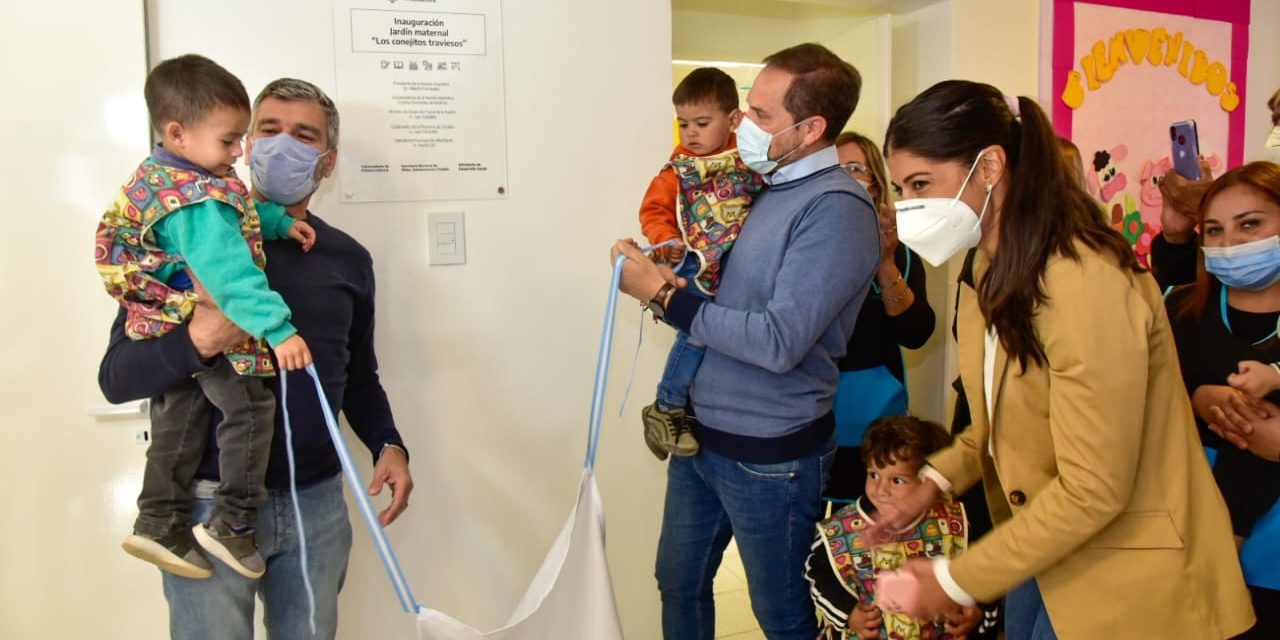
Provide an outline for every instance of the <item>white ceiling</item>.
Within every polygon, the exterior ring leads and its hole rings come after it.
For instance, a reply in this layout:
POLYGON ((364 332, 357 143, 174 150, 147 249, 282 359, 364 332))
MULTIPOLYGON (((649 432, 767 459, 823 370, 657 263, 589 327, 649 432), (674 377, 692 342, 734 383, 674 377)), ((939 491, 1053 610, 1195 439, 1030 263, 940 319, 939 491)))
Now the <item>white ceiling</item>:
POLYGON ((846 9, 851 12, 873 14, 900 13, 908 13, 929 5, 937 4, 945 0, 776 0, 784 2, 795 2, 805 4, 817 4, 834 6, 846 9))
POLYGON ((673 9, 771 17, 782 17, 798 10, 810 15, 817 14, 845 15, 875 15, 908 13, 929 5, 937 4, 946 0, 671 0, 673 9))

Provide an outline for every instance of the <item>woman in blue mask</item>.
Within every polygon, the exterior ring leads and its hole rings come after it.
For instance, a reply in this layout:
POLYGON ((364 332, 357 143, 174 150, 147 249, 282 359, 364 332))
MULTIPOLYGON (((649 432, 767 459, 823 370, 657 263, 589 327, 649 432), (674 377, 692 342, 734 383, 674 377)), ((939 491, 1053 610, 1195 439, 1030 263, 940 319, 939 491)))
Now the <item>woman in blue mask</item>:
POLYGON ((1069 172, 1045 113, 1031 99, 1008 97, 987 84, 951 80, 932 87, 898 110, 887 129, 885 148, 891 173, 904 198, 897 204, 900 241, 937 265, 976 245, 972 281, 960 286, 957 325, 960 370, 973 421, 951 447, 931 455, 911 496, 880 520, 890 526, 908 525, 945 492, 960 493, 982 481, 996 527, 953 560, 912 561, 880 590, 917 618, 946 615, 960 606, 1006 597, 1005 637, 1014 640, 1066 638, 1228 638, 1247 630, 1255 621, 1233 544, 1228 516, 1197 437, 1160 291, 1119 234, 1104 225, 1098 207, 1069 172))
POLYGON ((1208 188, 1201 203, 1201 251, 1195 283, 1171 291, 1167 301, 1184 380, 1196 411, 1201 438, 1214 465, 1214 473, 1228 507, 1234 532, 1241 549, 1241 561, 1259 623, 1242 638, 1280 638, 1280 465, 1276 443, 1280 419, 1280 373, 1267 364, 1280 361, 1280 344, 1276 332, 1280 311, 1280 166, 1269 162, 1253 162, 1225 173, 1208 188), (1244 443, 1250 447, 1245 451, 1221 440, 1208 426, 1212 423, 1247 423, 1252 431, 1244 443))

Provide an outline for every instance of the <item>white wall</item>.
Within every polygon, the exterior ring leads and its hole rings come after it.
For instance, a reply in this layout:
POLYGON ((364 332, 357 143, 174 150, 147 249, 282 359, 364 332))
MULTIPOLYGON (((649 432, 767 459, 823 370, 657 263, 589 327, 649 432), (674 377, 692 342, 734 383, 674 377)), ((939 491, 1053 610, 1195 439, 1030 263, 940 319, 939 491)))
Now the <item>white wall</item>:
MULTIPOLYGON (((1038 96, 1039 6, 1040 0, 952 0, 893 16, 892 112, 938 81, 954 78, 987 82, 1012 95, 1038 96)), ((957 279, 963 260, 958 256, 942 268, 928 268, 929 299, 939 321, 932 339, 921 350, 907 353, 913 413, 938 420, 948 420, 955 400, 949 384, 958 374, 955 349, 951 335, 957 279)))
POLYGON ((889 77, 887 61, 889 31, 887 18, 846 8, 772 0, 673 0, 672 5, 672 57, 678 59, 745 62, 758 62, 766 56, 782 49, 806 42, 819 42, 857 68, 862 76, 863 85, 859 105, 845 129, 881 133, 887 124, 889 77))
POLYGON ((103 402, 96 386, 96 368, 116 306, 104 292, 92 262, 93 231, 112 194, 149 150, 146 112, 140 98, 146 67, 141 2, 116 0, 78 4, 73 11, 63 4, 6 3, 0 11, 0 72, 6 96, 0 134, 5 153, 3 180, 6 204, 1 215, 12 241, 0 257, 0 330, 6 337, 0 374, 0 399, 5 409, 4 445, 0 452, 0 540, 0 638, 160 637, 165 629, 159 578, 120 550, 119 543, 132 527, 134 498, 140 485, 144 447, 133 444, 135 421, 95 424, 85 409, 103 402))
MULTIPOLYGON (((885 126, 897 108, 931 85, 951 77, 952 37, 951 6, 947 3, 939 3, 907 13, 892 16, 892 53, 891 102, 885 126)), ((927 276, 928 301, 935 312, 935 330, 929 341, 921 349, 904 351, 908 372, 911 410, 914 414, 947 424, 952 403, 949 384, 955 376, 954 364, 948 365, 948 354, 954 352, 950 331, 954 296, 951 285, 956 278, 947 267, 936 268, 919 261, 927 276)), ((884 127, 875 138, 883 145, 884 127)))
MULTIPOLYGON (((326 189, 314 210, 363 242, 374 253, 379 281, 378 337, 384 380, 409 447, 418 486, 408 512, 389 531, 419 600, 485 627, 505 620, 571 508, 583 453, 595 355, 608 279, 607 248, 615 238, 635 233, 635 208, 658 160, 670 152, 670 16, 665 3, 601 3, 584 0, 503 3, 510 198, 505 200, 344 206, 326 189), (427 267, 425 213, 437 210, 467 212, 469 264, 458 267, 427 267)), ((3 535, 0 637, 166 638, 166 611, 156 573, 118 548, 132 521, 143 452, 129 428, 95 428, 84 407, 101 402, 94 376, 115 308, 91 267, 91 237, 101 209, 149 147, 145 113, 138 100, 147 68, 141 2, 117 0, 76 7, 32 5, 5 11, 3 69, 9 92, 3 127, 6 152, 7 225, 18 241, 2 257, 6 348, 2 390, 10 414, 0 473, 7 489, 0 520, 3 535), (103 124, 126 104, 126 126, 109 135, 103 124)), ((599 462, 599 478, 609 518, 609 557, 629 638, 659 636, 657 593, 652 576, 665 468, 643 446, 638 411, 655 384, 669 339, 650 325, 626 419, 615 417, 639 324, 635 306, 625 304, 619 324, 619 341, 599 462)), ((294 75, 334 89, 328 3, 292 2, 186 5, 185 38, 165 46, 208 54, 242 77, 251 93, 275 76, 294 75)), ((357 521, 357 543, 342 603, 340 638, 414 638, 413 620, 402 614, 357 521)))
MULTIPOLYGON (((315 210, 365 243, 377 258, 382 373, 410 448, 418 486, 408 513, 389 530, 419 599, 478 625, 495 625, 509 612, 571 506, 583 446, 595 348, 608 274, 604 249, 612 238, 636 233, 635 207, 655 167, 671 145, 671 16, 665 2, 504 2, 510 199, 346 206, 325 190, 315 210), (467 213, 469 264, 459 267, 427 267, 425 212, 462 210, 467 213)), ((86 417, 86 407, 102 403, 94 377, 115 305, 102 291, 90 259, 91 232, 111 193, 148 149, 147 121, 140 97, 146 67, 141 3, 129 0, 62 5, 8 4, 0 12, 0 70, 8 96, 0 136, 5 149, 6 227, 15 239, 0 257, 0 329, 7 335, 0 395, 8 411, 5 446, 0 451, 0 539, 1 638, 163 638, 166 612, 155 572, 118 550, 132 520, 144 449, 132 443, 135 421, 104 427, 86 417)), ((628 638, 658 638, 658 603, 653 570, 665 469, 642 446, 637 411, 651 391, 671 337, 649 324, 626 417, 614 418, 638 326, 634 307, 624 304, 599 469, 609 524, 609 557, 628 638)), ((991 81, 1007 91, 1036 96, 1038 1, 954 0, 894 20, 893 107, 944 76, 991 81), (913 64, 906 33, 917 28, 913 64)), ((237 15, 237 28, 196 32, 180 45, 210 54, 241 76, 252 93, 273 76, 296 75, 333 89, 331 35, 323 29, 328 3, 289 2, 220 4, 221 19, 237 15), (283 53, 266 60, 254 55, 272 46, 283 53)), ((360 529, 342 604, 342 637, 413 638, 412 622, 402 614, 360 529)), ((1246 155, 1254 157, 1270 126, 1264 102, 1280 82, 1280 44, 1267 38, 1280 28, 1280 5, 1255 1, 1248 86, 1246 155)), ((933 302, 941 314, 936 341, 947 334, 941 311, 950 309, 950 291, 933 302)), ((932 287, 954 280, 930 274, 932 287)))
POLYGON ((1262 160, 1262 146, 1273 127, 1270 120, 1270 111, 1266 105, 1267 100, 1280 88, 1280 40, 1275 35, 1280 32, 1280 2, 1253 0, 1249 39, 1248 74, 1244 99, 1246 118, 1244 157, 1246 161, 1262 160))

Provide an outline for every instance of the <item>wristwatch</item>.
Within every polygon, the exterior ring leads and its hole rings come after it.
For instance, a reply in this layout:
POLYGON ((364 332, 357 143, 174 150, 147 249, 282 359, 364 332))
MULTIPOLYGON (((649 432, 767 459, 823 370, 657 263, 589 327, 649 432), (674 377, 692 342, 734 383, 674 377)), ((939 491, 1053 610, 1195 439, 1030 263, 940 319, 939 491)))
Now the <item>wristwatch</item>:
POLYGON ((665 315, 666 306, 669 302, 676 289, 671 283, 664 283, 652 299, 647 304, 648 308, 653 314, 656 319, 663 319, 665 315))

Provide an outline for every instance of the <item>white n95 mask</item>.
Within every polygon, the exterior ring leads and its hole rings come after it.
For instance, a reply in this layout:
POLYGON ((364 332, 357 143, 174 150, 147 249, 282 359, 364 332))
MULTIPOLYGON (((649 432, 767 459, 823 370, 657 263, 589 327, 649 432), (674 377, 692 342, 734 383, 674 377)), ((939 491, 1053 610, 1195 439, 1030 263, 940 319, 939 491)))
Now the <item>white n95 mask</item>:
POLYGON ((980 224, 991 197, 992 187, 988 186, 981 214, 975 214, 970 206, 960 199, 982 156, 981 151, 975 160, 958 193, 954 198, 920 198, 901 200, 896 203, 897 219, 896 223, 899 240, 933 266, 940 266, 959 253, 977 245, 981 235, 980 224))

